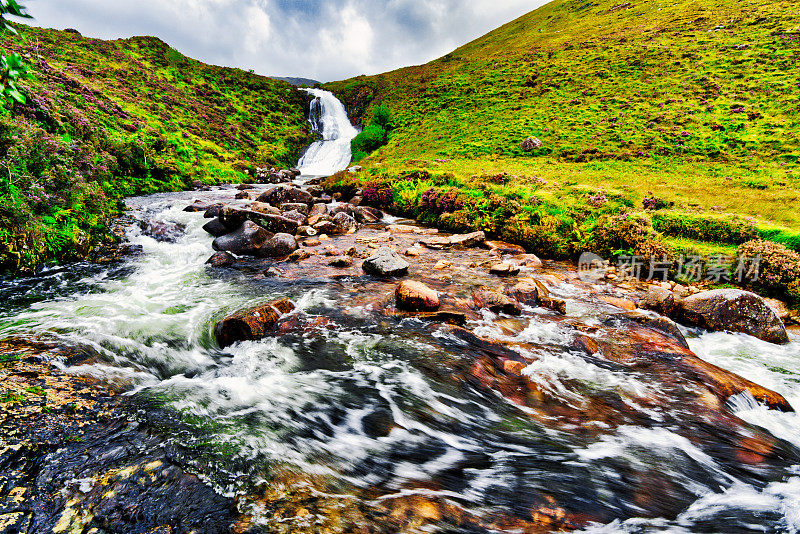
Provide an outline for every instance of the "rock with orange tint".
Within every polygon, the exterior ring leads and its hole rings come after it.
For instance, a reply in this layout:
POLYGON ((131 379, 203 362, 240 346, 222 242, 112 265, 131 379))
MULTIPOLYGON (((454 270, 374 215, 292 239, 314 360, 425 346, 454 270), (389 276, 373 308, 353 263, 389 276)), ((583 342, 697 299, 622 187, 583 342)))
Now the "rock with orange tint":
POLYGON ((240 312, 227 317, 216 324, 214 330, 215 337, 220 347, 225 348, 239 341, 254 340, 262 339, 274 329, 282 315, 289 313, 295 309, 293 303, 287 298, 240 312))
POLYGON ((491 241, 487 241, 483 244, 491 250, 489 251, 500 253, 498 254, 520 255, 526 253, 525 249, 521 246, 504 242, 497 240, 493 240, 491 241))
POLYGON ((403 281, 396 287, 395 296, 397 308, 406 311, 436 311, 440 305, 440 300, 437 292, 424 284, 416 281, 403 281))
POLYGON ((516 301, 505 295, 485 288, 473 290, 472 294, 475 305, 479 308, 486 308, 496 313, 505 313, 511 315, 520 315, 522 310, 521 305, 516 301))
POLYGON ((517 284, 506 292, 510 297, 521 303, 534 307, 539 305, 539 290, 537 285, 531 281, 522 281, 517 284))
POLYGON ((604 295, 599 295, 598 299, 611 305, 624 309, 633 311, 637 309, 636 303, 631 300, 627 299, 604 295))

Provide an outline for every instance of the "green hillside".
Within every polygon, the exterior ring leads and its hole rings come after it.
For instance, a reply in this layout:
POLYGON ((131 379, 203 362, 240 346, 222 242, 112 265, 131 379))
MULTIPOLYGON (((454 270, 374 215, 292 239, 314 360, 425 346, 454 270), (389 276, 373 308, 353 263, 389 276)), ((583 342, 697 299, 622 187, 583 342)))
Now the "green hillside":
POLYGON ((4 167, 0 173, 0 267, 6 269, 31 268, 45 260, 84 256, 104 237, 107 218, 119 211, 119 200, 127 195, 188 187, 194 181, 241 180, 243 170, 257 166, 292 166, 311 136, 306 121, 306 95, 284 82, 238 70, 207 65, 184 56, 156 38, 144 37, 112 41, 85 38, 75 33, 19 26, 20 36, 6 35, 0 42, 0 48, 23 54, 33 76, 22 83, 29 100, 9 110, 0 109, 0 157, 4 167))
MULTIPOLYGON (((546 257, 574 257, 587 248, 610 253, 735 254, 742 241, 761 236, 800 251, 800 5, 793 1, 661 0, 622 3, 618 0, 556 0, 428 64, 323 85, 344 100, 353 120, 367 125, 376 109, 390 109, 394 121, 387 144, 361 161, 364 170, 358 180, 395 210, 456 230, 479 229, 521 244, 546 257), (540 147, 522 147, 528 137, 542 141, 540 147)), ((329 179, 328 189, 347 190, 351 177, 329 179)))

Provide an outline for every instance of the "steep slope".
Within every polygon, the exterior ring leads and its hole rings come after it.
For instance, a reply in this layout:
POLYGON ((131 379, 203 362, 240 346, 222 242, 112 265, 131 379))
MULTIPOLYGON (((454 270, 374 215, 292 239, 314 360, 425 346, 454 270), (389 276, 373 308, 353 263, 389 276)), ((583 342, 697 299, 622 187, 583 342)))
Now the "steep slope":
POLYGON ((395 113, 399 128, 382 154, 383 158, 420 157, 473 158, 494 156, 525 157, 551 155, 567 161, 677 156, 704 161, 734 161, 746 158, 795 163, 799 157, 800 91, 800 8, 797 3, 756 0, 661 0, 621 3, 617 0, 557 0, 427 65, 326 85, 344 98, 358 119, 375 103, 386 103, 395 113), (543 140, 542 148, 526 154, 519 144, 530 135, 543 140))
POLYGON ((311 137, 306 118, 308 96, 286 83, 239 70, 208 65, 186 57, 156 38, 144 37, 112 41, 85 38, 75 33, 19 26, 20 37, 7 36, 0 46, 24 54, 33 76, 24 82, 29 102, 10 111, 0 110, 0 152, 5 170, 0 175, 0 265, 6 268, 31 267, 46 259, 85 255, 104 233, 108 216, 118 212, 118 200, 125 195, 186 187, 194 181, 240 180, 242 171, 257 166, 291 166, 311 137))

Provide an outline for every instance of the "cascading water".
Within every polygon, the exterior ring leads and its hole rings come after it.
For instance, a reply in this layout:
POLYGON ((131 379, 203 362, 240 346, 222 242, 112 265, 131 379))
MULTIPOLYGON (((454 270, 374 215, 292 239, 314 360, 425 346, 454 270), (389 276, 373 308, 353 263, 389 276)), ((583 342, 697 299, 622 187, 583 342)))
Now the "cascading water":
MULTIPOLYGON (((529 363, 521 373, 538 386, 544 400, 534 409, 481 387, 479 362, 487 355, 447 330, 413 319, 402 320, 372 312, 360 298, 367 284, 384 284, 379 291, 391 293, 392 285, 357 276, 270 278, 261 269, 208 269, 203 262, 213 252, 202 216, 182 211, 193 200, 232 202, 234 189, 162 194, 128 200, 135 223, 128 230, 128 241, 143 250, 119 267, 56 271, 36 278, 0 283, 0 336, 39 336, 82 347, 94 358, 67 371, 130 384, 130 396, 149 400, 182 424, 170 439, 188 451, 183 461, 226 495, 246 495, 292 472, 302 485, 318 479, 334 480, 313 498, 336 502, 333 517, 393 498, 430 498, 448 503, 435 511, 419 506, 434 517, 443 509, 499 519, 491 528, 448 531, 539 531, 501 518, 540 519, 552 513, 554 529, 565 510, 601 519, 587 533, 800 532, 800 458, 791 446, 800 446, 797 414, 767 411, 745 397, 730 402, 737 415, 791 445, 775 445, 783 465, 749 466, 728 456, 732 442, 740 438, 734 418, 713 410, 693 412, 683 401, 692 392, 692 384, 669 383, 670 372, 659 374, 574 350, 576 333, 569 320, 597 328, 614 317, 583 299, 567 283, 555 294, 570 300, 571 316, 564 322, 540 309, 526 308, 520 317, 500 317, 490 312, 466 325, 474 333, 515 348, 529 363), (239 343, 222 350, 213 342, 212 325, 229 312, 288 296, 303 314, 330 323, 330 327, 239 343), (157 241, 140 230, 148 220, 180 225, 184 234, 173 242, 157 241)), ((687 332, 692 349, 702 358, 772 388, 800 408, 800 342, 778 347, 741 334, 687 332)), ((306 173, 327 174, 348 165, 351 128, 341 105, 328 92, 312 91, 316 97, 311 120, 327 139, 309 150, 300 166, 306 173)), ((282 514, 273 525, 262 503, 241 506, 275 532, 299 532, 303 518, 282 514)), ((490 277, 475 280, 460 274, 453 255, 452 287, 492 283, 490 277)))
POLYGON ((351 141, 358 135, 358 131, 351 124, 343 104, 332 93, 319 89, 305 89, 315 97, 312 103, 309 118, 313 131, 320 135, 322 139, 315 142, 308 148, 298 163, 298 167, 305 176, 321 176, 330 175, 347 168, 351 160, 351 141))

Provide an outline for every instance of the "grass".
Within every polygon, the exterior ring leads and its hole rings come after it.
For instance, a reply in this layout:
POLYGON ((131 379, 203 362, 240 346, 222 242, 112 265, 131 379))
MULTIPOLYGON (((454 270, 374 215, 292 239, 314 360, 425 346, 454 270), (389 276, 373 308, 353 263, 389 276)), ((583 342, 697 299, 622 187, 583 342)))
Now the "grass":
POLYGON ((0 110, 0 270, 30 270, 47 261, 86 257, 106 236, 107 221, 121 211, 120 199, 130 195, 187 188, 195 182, 242 181, 245 171, 260 166, 292 166, 311 136, 306 120, 307 96, 286 83, 239 70, 213 66, 188 58, 156 38, 142 37, 112 41, 92 39, 61 31, 18 26, 19 36, 6 35, 0 41, 0 47, 22 54, 34 75, 22 85, 28 97, 26 104, 0 110))

